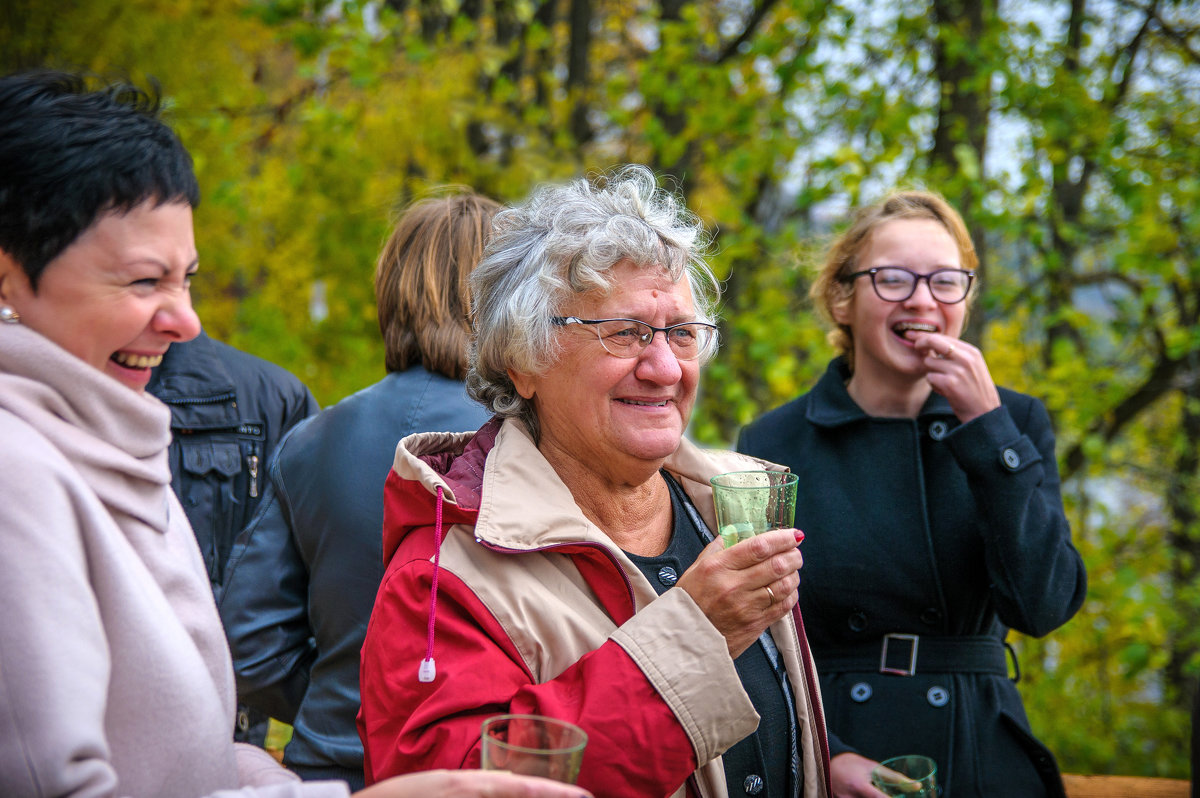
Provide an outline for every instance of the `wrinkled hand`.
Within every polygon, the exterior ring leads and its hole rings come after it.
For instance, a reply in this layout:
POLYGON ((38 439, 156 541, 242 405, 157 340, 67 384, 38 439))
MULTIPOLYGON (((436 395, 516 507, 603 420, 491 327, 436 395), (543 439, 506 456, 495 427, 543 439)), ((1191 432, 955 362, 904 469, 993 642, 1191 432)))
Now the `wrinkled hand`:
POLYGON ((434 795, 440 798, 589 798, 592 794, 579 787, 534 777, 518 776, 507 772, 472 770, 455 771, 449 770, 437 770, 416 773, 384 780, 354 794, 355 798, 429 798, 434 795))
POLYGON ((693 564, 678 580, 677 586, 687 592, 726 640, 731 657, 735 658, 753 643, 770 624, 788 614, 798 601, 799 571, 804 561, 797 545, 804 535, 793 528, 763 533, 725 549, 720 538, 709 544, 693 564))
POLYGON ((832 757, 831 762, 831 778, 834 798, 887 798, 886 794, 874 787, 871 782, 871 771, 878 763, 860 755, 848 752, 832 757))
POLYGON ((986 363, 979 349, 962 340, 937 333, 909 333, 915 335, 914 348, 925 357, 926 379, 933 390, 947 399, 959 421, 965 423, 1000 406, 999 395, 986 363))

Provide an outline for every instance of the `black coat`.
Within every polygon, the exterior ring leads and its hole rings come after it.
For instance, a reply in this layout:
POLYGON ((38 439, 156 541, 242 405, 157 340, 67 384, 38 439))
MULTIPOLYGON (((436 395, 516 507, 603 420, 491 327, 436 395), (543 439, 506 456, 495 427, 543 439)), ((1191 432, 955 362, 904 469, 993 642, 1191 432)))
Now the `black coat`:
MULTIPOLYGON (((933 393, 916 419, 870 418, 852 401, 843 384, 850 376, 843 360, 837 358, 811 392, 761 417, 741 431, 737 450, 788 466, 800 476, 795 525, 806 532, 800 603, 821 679, 832 756, 852 749, 873 759, 920 752, 937 760, 945 798, 1063 796, 1054 757, 1032 735, 1017 689, 1006 673, 1003 640, 1009 627, 1030 635, 1043 636, 1071 618, 1085 600, 1086 574, 1063 512, 1050 420, 1042 404, 1029 396, 999 388, 1002 407, 961 425, 945 399, 933 393), (915 674, 882 673, 881 642, 889 632, 917 636, 915 674)), ((888 669, 909 670, 912 640, 888 639, 888 669)))
POLYGON ((154 370, 147 390, 169 406, 173 436, 169 451, 172 486, 188 515, 208 570, 214 592, 218 594, 234 539, 251 518, 265 489, 267 462, 276 445, 294 425, 317 412, 318 404, 302 382, 282 367, 212 339, 202 332, 195 340, 170 345, 161 365, 154 370))

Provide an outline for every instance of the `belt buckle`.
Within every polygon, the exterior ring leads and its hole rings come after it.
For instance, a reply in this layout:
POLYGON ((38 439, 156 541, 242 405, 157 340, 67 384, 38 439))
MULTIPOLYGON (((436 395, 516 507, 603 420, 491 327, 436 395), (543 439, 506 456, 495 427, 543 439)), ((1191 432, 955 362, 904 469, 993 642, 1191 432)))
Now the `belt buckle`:
POLYGON ((884 635, 881 648, 880 673, 904 676, 911 676, 915 674, 919 639, 919 635, 907 634, 889 633, 884 635), (893 640, 901 640, 910 642, 911 648, 908 669, 888 667, 888 657, 889 643, 893 640))

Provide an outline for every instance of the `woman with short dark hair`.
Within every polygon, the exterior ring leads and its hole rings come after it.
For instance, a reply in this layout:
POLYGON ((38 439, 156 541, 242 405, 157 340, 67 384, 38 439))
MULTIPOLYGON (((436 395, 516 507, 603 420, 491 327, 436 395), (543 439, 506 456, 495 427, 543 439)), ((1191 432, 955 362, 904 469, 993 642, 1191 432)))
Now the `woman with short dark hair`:
MULTIPOLYGON (((190 159, 174 133, 157 118, 155 100, 127 86, 92 92, 75 76, 41 73, 0 78, 0 463, 0 603, 7 613, 0 627, 0 793, 9 798, 60 796, 343 798, 350 793, 342 781, 302 783, 260 748, 233 742, 235 691, 227 646, 196 540, 169 482, 169 409, 145 391, 151 372, 170 346, 196 337, 201 326, 190 302, 190 279, 199 266, 191 219, 198 195, 190 159)), ((575 798, 580 789, 506 774, 434 772, 381 783, 367 793, 375 798, 437 795, 575 798)))

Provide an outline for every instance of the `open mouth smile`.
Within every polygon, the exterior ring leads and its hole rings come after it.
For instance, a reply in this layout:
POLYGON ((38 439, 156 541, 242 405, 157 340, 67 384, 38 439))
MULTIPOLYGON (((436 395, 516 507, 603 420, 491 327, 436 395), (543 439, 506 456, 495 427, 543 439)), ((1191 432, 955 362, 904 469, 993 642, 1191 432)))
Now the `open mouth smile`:
POLYGON ((906 340, 912 340, 908 333, 913 332, 938 333, 938 329, 936 325, 918 322, 900 322, 892 327, 892 332, 899 337, 906 340))
POLYGON ((117 352, 110 357, 110 360, 123 367, 134 369, 144 369, 153 368, 159 366, 163 359, 163 355, 140 355, 117 352))

